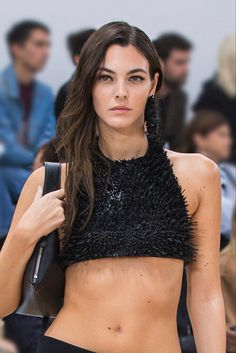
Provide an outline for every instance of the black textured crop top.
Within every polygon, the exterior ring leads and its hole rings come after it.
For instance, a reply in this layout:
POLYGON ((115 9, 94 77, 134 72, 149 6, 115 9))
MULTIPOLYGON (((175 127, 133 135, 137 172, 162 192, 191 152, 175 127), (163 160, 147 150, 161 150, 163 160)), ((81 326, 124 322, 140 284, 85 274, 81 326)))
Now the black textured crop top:
POLYGON ((74 222, 71 233, 67 241, 62 241, 61 250, 59 256, 61 266, 64 268, 76 262, 100 258, 127 256, 141 256, 162 257, 182 259, 185 265, 193 261, 196 256, 197 248, 194 244, 193 229, 193 223, 187 209, 187 202, 177 178, 173 172, 172 165, 162 144, 154 137, 147 135, 148 141, 148 148, 145 155, 135 158, 116 160, 109 160, 101 151, 96 141, 95 151, 99 152, 94 154, 93 165, 93 178, 95 194, 95 205, 90 219, 84 230, 80 230, 83 220, 81 213, 88 205, 88 198, 86 194, 78 198, 78 207, 77 216, 74 222), (106 162, 110 162, 112 173, 108 174, 106 162))

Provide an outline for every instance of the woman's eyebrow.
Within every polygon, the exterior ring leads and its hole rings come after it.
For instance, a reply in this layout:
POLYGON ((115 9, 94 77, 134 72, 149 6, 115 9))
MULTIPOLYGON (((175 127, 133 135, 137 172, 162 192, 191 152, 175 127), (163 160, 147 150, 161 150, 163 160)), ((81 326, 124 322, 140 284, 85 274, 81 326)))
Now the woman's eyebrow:
MULTIPOLYGON (((129 71, 128 70, 128 74, 130 74, 138 72, 142 72, 146 74, 148 73, 143 69, 141 68, 136 68, 134 69, 133 69, 129 71)), ((101 71, 107 71, 107 72, 115 74, 115 73, 114 71, 110 69, 105 67, 102 67, 98 70, 101 71)))

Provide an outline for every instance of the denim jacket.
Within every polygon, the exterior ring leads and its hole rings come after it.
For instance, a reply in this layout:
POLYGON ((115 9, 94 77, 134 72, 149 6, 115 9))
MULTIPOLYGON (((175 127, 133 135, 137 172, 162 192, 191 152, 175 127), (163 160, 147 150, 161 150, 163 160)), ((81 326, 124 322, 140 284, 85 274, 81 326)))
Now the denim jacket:
POLYGON ((0 74, 0 142, 1 146, 0 151, 0 165, 11 165, 23 167, 30 167, 40 146, 47 142, 55 136, 56 120, 54 113, 54 98, 51 89, 46 85, 36 80, 32 97, 32 102, 27 131, 28 143, 28 147, 21 145, 17 140, 19 131, 23 117, 23 106, 20 95, 18 83, 13 64, 9 64, 0 74))
POLYGON ((221 232, 221 233, 225 238, 230 239, 232 233, 233 219, 233 213, 236 206, 236 165, 228 162, 223 162, 219 164, 221 176, 222 206, 221 232))

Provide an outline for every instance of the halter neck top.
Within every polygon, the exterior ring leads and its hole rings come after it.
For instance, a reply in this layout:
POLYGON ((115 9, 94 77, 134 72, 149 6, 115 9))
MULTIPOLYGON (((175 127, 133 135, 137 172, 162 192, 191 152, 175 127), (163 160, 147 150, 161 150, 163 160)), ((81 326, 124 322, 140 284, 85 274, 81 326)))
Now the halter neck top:
POLYGON ((187 209, 187 202, 177 178, 173 172, 173 167, 162 144, 158 141, 157 137, 152 137, 147 134, 148 146, 146 153, 142 156, 125 159, 111 160, 104 155, 96 142, 93 163, 93 178, 95 197, 93 212, 89 221, 83 230, 80 229, 84 221, 83 211, 88 205, 88 196, 81 194, 78 198, 78 211, 70 235, 66 240, 62 240, 62 245, 59 256, 60 265, 64 268, 76 262, 101 258, 128 256, 144 256, 174 258, 184 260, 184 266, 195 260, 198 247, 194 244, 194 227, 187 209), (108 174, 107 162, 112 166, 108 174))

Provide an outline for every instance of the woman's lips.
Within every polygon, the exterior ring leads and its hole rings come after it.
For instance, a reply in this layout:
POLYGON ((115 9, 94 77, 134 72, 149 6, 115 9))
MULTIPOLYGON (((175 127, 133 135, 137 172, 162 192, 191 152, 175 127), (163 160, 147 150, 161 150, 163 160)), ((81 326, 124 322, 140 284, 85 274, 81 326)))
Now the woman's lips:
POLYGON ((126 108, 113 108, 115 109, 111 109, 111 111, 120 113, 123 112, 127 112, 131 110, 132 109, 126 108))

